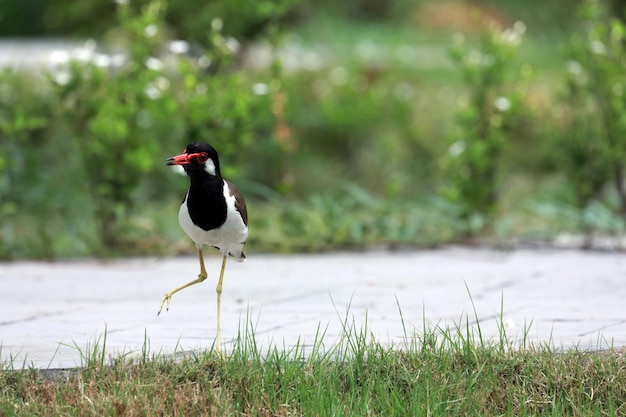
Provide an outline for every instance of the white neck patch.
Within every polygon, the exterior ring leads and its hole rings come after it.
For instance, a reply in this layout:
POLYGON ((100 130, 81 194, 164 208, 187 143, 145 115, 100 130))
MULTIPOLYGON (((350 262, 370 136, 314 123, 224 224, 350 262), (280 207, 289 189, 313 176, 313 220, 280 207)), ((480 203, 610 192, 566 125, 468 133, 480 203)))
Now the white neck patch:
POLYGON ((216 175, 216 168, 214 163, 212 159, 207 159, 207 161, 203 164, 205 165, 204 170, 211 175, 214 176, 216 175))

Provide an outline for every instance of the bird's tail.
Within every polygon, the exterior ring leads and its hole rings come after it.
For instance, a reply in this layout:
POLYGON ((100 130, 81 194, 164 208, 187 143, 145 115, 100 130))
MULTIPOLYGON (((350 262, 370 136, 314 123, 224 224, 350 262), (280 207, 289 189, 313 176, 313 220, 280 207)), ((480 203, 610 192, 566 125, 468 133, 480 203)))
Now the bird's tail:
POLYGON ((246 255, 242 251, 230 250, 228 253, 228 255, 238 262, 242 262, 246 259, 246 255))

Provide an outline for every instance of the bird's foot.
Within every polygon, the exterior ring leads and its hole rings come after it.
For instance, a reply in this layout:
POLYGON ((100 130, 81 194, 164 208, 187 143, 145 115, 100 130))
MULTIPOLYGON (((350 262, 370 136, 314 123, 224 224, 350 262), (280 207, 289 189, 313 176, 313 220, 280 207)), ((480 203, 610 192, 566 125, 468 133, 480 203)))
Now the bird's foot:
POLYGON ((165 304, 166 306, 166 310, 169 311, 172 295, 172 294, 170 291, 163 296, 161 303, 157 313, 157 317, 161 312, 165 304))

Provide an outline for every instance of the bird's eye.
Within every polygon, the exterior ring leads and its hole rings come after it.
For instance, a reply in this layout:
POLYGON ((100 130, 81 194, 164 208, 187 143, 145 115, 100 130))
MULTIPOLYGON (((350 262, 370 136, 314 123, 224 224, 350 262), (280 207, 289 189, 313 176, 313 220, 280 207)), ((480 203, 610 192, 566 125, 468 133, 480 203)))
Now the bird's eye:
POLYGON ((206 162, 208 159, 208 154, 204 152, 203 152, 198 155, 198 161, 202 163, 206 162))

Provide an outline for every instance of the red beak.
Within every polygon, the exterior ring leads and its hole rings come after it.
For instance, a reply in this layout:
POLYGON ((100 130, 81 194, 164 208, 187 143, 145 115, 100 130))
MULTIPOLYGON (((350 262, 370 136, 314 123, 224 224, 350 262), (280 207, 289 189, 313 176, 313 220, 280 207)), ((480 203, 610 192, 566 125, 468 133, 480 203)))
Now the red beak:
POLYGON ((189 157, 188 153, 183 153, 183 154, 171 157, 167 159, 166 160, 166 164, 169 165, 186 165, 190 164, 189 157))

